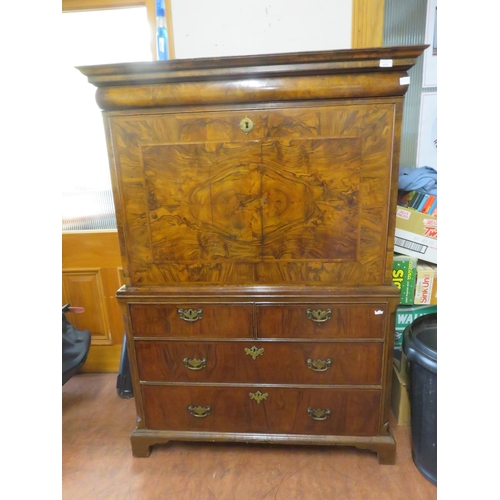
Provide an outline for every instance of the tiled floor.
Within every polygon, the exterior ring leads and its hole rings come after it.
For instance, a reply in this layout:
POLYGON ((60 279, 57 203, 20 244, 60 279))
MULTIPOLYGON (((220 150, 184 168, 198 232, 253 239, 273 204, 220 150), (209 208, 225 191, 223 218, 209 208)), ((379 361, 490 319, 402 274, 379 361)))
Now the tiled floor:
POLYGON ((370 500, 433 500, 437 498, 437 489, 421 475, 411 460, 410 428, 391 426, 398 445, 396 465, 380 466, 374 453, 353 448, 341 448, 177 442, 154 446, 150 458, 132 458, 129 436, 134 427, 135 417, 134 399, 121 399, 116 393, 116 374, 79 374, 70 379, 62 389, 63 481, 62 488, 64 500, 185 500, 370 500))

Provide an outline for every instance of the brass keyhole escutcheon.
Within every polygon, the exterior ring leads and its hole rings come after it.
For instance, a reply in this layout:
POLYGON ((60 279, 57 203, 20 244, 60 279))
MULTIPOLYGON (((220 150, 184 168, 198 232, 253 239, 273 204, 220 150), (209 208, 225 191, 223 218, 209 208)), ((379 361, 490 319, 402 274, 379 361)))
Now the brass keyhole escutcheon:
POLYGON ((264 353, 264 348, 260 348, 260 349, 255 346, 251 347, 253 348, 245 348, 244 350, 246 354, 246 355, 250 355, 253 359, 254 361, 257 357, 258 356, 262 356, 264 353))
POLYGON ((255 401, 260 405, 260 404, 263 400, 267 400, 268 396, 268 393, 262 393, 259 391, 255 392, 257 393, 249 393, 250 399, 254 400, 255 401))
POLYGON ((242 119, 239 125, 240 129, 245 133, 247 134, 254 128, 254 124, 252 120, 250 118, 246 117, 242 119))

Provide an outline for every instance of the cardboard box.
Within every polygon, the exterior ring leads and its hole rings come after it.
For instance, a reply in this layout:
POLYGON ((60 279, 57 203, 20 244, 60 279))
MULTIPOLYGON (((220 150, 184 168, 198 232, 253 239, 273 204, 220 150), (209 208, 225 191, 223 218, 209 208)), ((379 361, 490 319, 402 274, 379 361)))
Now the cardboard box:
POLYGON ((399 288, 401 293, 400 304, 408 305, 412 305, 414 302, 416 279, 416 270, 418 261, 417 258, 405 255, 394 255, 392 278, 393 284, 399 288))
POLYGON ((397 426, 410 426, 411 424, 410 402, 409 395, 409 378, 406 373, 398 371, 394 365, 393 367, 392 380, 391 407, 397 422, 397 426))
POLYGON ((394 347, 399 349, 402 345, 403 341, 403 334, 406 327, 411 324, 414 320, 423 315, 437 312, 437 305, 415 305, 411 306, 399 305, 396 312, 395 338, 394 347))
POLYGON ((428 304, 437 305, 437 266, 422 263, 418 263, 416 271, 416 281, 414 303, 420 305, 428 304))
POLYGON ((398 206, 396 214, 396 225, 394 251, 401 254, 417 257, 418 259, 437 264, 437 218, 411 209, 398 206))
POLYGON ((408 373, 409 368, 406 354, 404 352, 401 347, 394 349, 393 360, 393 364, 397 369, 399 371, 404 371, 408 373))
POLYGON ((394 348, 396 349, 400 349, 402 348, 403 336, 403 331, 405 330, 397 329, 396 329, 395 333, 394 344, 394 348))

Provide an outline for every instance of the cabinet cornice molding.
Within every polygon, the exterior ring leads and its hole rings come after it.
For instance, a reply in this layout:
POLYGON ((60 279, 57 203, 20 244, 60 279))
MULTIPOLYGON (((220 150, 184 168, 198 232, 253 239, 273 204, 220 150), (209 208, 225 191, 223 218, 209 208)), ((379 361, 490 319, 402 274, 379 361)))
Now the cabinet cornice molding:
POLYGON ((393 95, 405 95, 408 85, 400 82, 427 46, 419 46, 313 52, 294 54, 281 54, 148 62, 115 64, 96 66, 83 66, 77 67, 98 89, 96 95, 97 104, 104 110, 113 110, 184 105, 238 103, 319 99, 331 99, 355 97, 383 97, 393 95), (312 85, 316 91, 311 92, 312 85))

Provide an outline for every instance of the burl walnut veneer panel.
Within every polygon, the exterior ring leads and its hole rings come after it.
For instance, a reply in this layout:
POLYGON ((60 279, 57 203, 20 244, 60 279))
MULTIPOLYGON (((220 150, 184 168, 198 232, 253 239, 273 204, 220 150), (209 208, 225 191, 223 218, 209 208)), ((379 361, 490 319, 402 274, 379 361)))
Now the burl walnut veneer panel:
POLYGON ((346 105, 311 108, 193 113, 188 116, 165 112, 160 115, 113 117, 111 121, 112 140, 124 209, 123 220, 131 284, 154 285, 168 282, 234 284, 301 283, 347 285, 357 283, 382 284, 385 276, 387 232, 380 229, 387 226, 391 177, 385 163, 394 146, 394 104, 346 105), (246 116, 255 123, 248 137, 237 125, 246 116))

